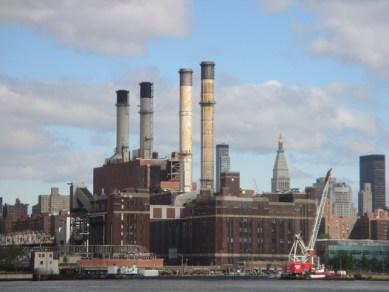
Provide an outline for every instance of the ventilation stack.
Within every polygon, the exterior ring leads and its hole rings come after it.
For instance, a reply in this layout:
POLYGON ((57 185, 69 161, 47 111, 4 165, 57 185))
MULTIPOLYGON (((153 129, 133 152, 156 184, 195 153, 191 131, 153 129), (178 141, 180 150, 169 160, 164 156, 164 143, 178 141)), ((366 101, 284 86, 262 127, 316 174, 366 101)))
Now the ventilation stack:
POLYGON ((153 83, 149 82, 141 82, 140 85, 140 137, 140 158, 147 159, 152 159, 153 143, 153 83))
POLYGON ((115 154, 111 159, 118 161, 128 162, 129 158, 129 101, 128 99, 129 91, 125 90, 116 90, 117 96, 117 101, 116 105, 117 111, 117 121, 116 119, 117 124, 116 131, 117 135, 116 144, 115 154))
POLYGON ((192 192, 192 73, 193 73, 192 69, 179 69, 180 79, 180 110, 179 114, 180 128, 179 139, 180 137, 180 192, 192 192))
POLYGON ((214 91, 214 69, 215 65, 214 62, 205 61, 201 63, 201 99, 200 103, 201 107, 201 177, 200 181, 201 185, 201 192, 206 193, 213 194, 214 186, 213 187, 214 181, 214 106, 215 102, 214 91))

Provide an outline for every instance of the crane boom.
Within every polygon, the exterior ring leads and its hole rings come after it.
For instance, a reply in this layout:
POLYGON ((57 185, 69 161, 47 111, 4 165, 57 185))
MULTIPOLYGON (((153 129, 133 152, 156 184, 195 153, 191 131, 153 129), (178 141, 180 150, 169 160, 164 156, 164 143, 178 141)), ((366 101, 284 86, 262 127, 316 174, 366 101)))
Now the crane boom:
POLYGON ((327 173, 324 181, 324 185, 321 196, 320 202, 316 212, 315 220, 313 226, 311 236, 308 245, 306 246, 300 234, 295 234, 295 239, 289 254, 289 260, 285 267, 286 274, 297 275, 301 275, 322 269, 324 270, 324 266, 320 266, 320 260, 315 254, 314 250, 320 226, 320 225, 329 191, 329 181, 331 177, 332 168, 327 173))
POLYGON ((329 169, 327 173, 325 178, 323 191, 322 192, 319 206, 318 207, 316 215, 314 224, 312 230, 312 232, 309 243, 307 247, 308 250, 314 250, 318 234, 320 227, 321 220, 324 212, 325 204, 328 196, 329 190, 328 192, 329 185, 329 181, 331 177, 331 173, 332 169, 329 169))

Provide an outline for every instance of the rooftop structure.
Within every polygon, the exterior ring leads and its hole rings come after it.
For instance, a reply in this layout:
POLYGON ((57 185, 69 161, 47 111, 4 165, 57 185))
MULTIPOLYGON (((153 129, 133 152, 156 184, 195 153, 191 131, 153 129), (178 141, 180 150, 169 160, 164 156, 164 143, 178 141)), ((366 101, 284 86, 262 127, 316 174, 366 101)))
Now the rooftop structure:
POLYGON ((216 192, 220 192, 221 188, 221 175, 223 172, 227 172, 231 169, 230 168, 229 144, 219 144, 217 145, 216 146, 216 192))
POLYGON ((280 192, 289 191, 290 187, 290 181, 287 163, 285 156, 284 145, 283 140, 281 135, 280 135, 278 143, 278 147, 277 154, 273 169, 273 174, 271 186, 271 191, 274 192, 280 192))

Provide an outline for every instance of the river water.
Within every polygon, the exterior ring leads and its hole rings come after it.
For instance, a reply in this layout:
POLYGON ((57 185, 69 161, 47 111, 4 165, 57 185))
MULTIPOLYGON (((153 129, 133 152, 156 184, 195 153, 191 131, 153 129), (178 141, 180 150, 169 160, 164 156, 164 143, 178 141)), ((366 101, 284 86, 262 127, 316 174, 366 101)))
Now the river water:
POLYGON ((58 292, 66 291, 77 292, 84 292, 91 291, 96 292, 105 291, 109 292, 126 291, 137 292, 156 291, 160 292, 189 291, 271 291, 286 291, 290 292, 299 291, 312 291, 316 292, 323 291, 389 291, 389 282, 379 281, 337 281, 315 280, 311 281, 307 280, 139 280, 134 279, 130 280, 81 280, 69 281, 13 282, 0 282, 0 292, 17 291, 27 292, 30 291, 38 291, 47 292, 51 291, 58 292))

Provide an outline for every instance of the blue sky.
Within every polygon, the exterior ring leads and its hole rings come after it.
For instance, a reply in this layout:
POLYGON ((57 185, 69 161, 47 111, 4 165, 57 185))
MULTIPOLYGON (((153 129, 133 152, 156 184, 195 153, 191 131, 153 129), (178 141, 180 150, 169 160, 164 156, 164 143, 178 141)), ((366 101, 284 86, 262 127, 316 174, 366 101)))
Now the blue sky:
POLYGON ((18 197, 33 205, 39 194, 48 193, 51 186, 60 186, 62 193, 68 193, 66 182, 84 181, 90 186, 92 182, 92 168, 101 165, 105 158, 111 156, 115 142, 115 89, 130 88, 130 148, 138 148, 138 85, 144 79, 155 83, 155 149, 163 155, 178 149, 178 70, 182 67, 194 68, 194 107, 195 179, 199 179, 199 63, 204 60, 216 61, 216 142, 230 143, 232 169, 241 172, 242 187, 254 188, 254 178, 260 191, 269 191, 278 135, 283 133, 293 188, 309 186, 331 166, 335 176, 351 184, 355 194, 359 183, 358 156, 371 153, 386 153, 389 140, 386 114, 389 71, 389 43, 386 39, 389 22, 382 13, 389 8, 385 1, 352 1, 336 0, 323 3, 308 0, 242 1, 186 1, 176 0, 124 1, 70 1, 66 4, 48 1, 32 1, 1 3, 0 8, 0 136, 0 195, 10 204, 18 197))

